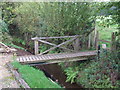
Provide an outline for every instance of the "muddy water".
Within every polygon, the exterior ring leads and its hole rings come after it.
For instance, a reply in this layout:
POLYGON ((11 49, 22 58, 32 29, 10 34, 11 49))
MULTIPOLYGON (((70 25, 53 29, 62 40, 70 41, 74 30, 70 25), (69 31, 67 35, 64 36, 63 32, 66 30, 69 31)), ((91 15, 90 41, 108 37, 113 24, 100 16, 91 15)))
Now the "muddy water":
POLYGON ((47 77, 49 77, 55 81, 56 80, 62 87, 69 88, 82 88, 82 87, 76 84, 72 84, 67 82, 64 81, 66 81, 66 77, 62 70, 61 71, 61 67, 59 65, 55 64, 49 64, 45 65, 37 65, 35 66, 36 68, 44 71, 47 77))

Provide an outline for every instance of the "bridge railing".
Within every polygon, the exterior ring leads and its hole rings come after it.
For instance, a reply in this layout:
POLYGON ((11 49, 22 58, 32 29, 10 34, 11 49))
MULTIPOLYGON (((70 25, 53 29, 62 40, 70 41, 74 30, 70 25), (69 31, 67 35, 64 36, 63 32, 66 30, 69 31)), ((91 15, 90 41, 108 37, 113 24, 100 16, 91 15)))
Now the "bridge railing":
POLYGON ((45 52, 40 53, 40 55, 47 53, 50 51, 55 49, 56 48, 60 48, 65 50, 74 51, 72 52, 77 51, 78 51, 80 46, 80 41, 79 43, 80 40, 78 39, 82 36, 78 35, 73 35, 75 36, 65 36, 51 37, 35 37, 31 39, 34 40, 34 47, 35 53, 34 51, 35 55, 39 54, 39 42, 53 46, 53 47, 49 49, 44 51, 45 52), (64 38, 72 38, 59 44, 58 45, 47 41, 49 39, 61 39, 64 38), (62 46, 71 42, 74 42, 74 50, 69 49, 65 47, 62 46))

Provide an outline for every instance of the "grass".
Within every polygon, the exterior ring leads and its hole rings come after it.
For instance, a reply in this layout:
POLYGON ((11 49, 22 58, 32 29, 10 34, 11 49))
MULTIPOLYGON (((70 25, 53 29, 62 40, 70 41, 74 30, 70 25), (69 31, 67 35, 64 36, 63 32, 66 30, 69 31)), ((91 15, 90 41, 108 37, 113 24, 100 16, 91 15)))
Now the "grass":
MULTIPOLYGON (((112 32, 114 32, 118 31, 117 26, 118 25, 112 25, 109 27, 97 26, 97 30, 99 31, 99 39, 109 41, 111 41, 111 36, 112 32)), ((110 43, 103 42, 99 42, 100 46, 102 44, 106 44, 108 48, 109 46, 110 48, 110 43)))
POLYGON ((5 43, 6 45, 16 48, 23 50, 25 50, 25 49, 19 46, 12 44, 5 43))
POLYGON ((28 84, 31 88, 60 88, 62 87, 57 84, 58 83, 53 82, 46 77, 43 72, 34 68, 27 65, 22 65, 19 63, 14 61, 13 63, 12 61, 12 65, 16 68, 17 68, 22 77, 28 84))

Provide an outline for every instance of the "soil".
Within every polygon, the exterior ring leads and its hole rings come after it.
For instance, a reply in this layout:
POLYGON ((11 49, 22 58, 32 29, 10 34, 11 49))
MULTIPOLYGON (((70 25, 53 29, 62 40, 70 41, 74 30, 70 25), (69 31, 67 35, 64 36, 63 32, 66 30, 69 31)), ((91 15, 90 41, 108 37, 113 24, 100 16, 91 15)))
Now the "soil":
POLYGON ((13 55, 9 53, 10 54, 6 53, 2 53, 2 55, 0 52, 0 90, 3 88, 20 88, 19 84, 17 82, 12 74, 8 69, 6 65, 6 63, 10 62, 12 59, 12 57, 13 55))

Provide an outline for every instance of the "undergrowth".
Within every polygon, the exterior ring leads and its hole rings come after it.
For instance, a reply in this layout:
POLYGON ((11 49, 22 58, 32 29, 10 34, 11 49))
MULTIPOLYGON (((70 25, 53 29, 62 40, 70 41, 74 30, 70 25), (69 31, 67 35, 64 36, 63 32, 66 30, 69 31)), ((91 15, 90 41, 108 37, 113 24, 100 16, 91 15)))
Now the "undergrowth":
POLYGON ((24 50, 26 50, 22 47, 18 46, 11 43, 5 43, 6 45, 16 48, 24 50))
POLYGON ((65 73, 67 77, 67 82, 76 83, 81 85, 86 88, 118 88, 120 85, 119 76, 120 74, 118 70, 120 67, 119 68, 120 63, 119 58, 118 59, 117 54, 112 52, 112 53, 105 51, 100 54, 100 58, 97 60, 93 60, 85 62, 80 62, 75 65, 67 67, 64 67, 65 63, 64 66, 62 63, 62 68, 63 68, 65 73))

